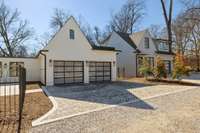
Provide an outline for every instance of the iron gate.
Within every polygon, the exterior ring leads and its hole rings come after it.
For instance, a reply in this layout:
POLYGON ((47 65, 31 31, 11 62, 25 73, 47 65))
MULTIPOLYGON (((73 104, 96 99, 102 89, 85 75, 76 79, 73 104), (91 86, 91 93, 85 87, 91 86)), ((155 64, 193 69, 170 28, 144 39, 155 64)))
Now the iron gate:
POLYGON ((21 129, 22 121, 22 116, 24 101, 25 97, 26 83, 26 69, 23 67, 19 66, 19 72, 18 77, 14 77, 16 78, 14 79, 11 77, 7 77, 6 81, 5 79, 1 79, 0 86, 0 131, 3 132, 15 132, 20 133, 21 129))

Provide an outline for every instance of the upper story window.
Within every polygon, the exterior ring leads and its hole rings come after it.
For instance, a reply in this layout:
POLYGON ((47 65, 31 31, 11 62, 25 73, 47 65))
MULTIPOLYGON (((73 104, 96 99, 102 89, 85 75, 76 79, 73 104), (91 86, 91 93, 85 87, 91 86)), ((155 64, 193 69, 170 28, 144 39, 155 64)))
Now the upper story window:
POLYGON ((69 32, 70 39, 73 40, 75 39, 75 34, 74 30, 70 29, 69 32))
POLYGON ((168 51, 169 49, 168 45, 166 43, 162 42, 160 43, 159 44, 159 51, 168 51))
POLYGON ((19 66, 23 66, 22 67, 24 66, 24 62, 10 62, 10 66, 9 64, 10 68, 9 66, 10 77, 15 77, 19 76, 19 66))
POLYGON ((144 41, 144 47, 147 49, 149 49, 149 38, 146 37, 144 41))

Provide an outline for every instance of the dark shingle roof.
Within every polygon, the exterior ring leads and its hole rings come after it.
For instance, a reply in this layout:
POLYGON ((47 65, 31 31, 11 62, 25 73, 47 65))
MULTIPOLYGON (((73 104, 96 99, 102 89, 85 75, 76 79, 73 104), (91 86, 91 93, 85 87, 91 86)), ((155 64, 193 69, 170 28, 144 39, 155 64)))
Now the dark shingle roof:
POLYGON ((125 41, 133 48, 138 52, 141 52, 138 50, 136 45, 130 37, 129 34, 120 32, 117 32, 118 35, 125 41))

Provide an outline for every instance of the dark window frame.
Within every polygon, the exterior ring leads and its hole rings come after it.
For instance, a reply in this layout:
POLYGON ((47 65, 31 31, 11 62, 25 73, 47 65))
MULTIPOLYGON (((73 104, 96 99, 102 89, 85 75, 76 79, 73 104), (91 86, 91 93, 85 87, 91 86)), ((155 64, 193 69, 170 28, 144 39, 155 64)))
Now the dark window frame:
POLYGON ((20 64, 23 68, 24 65, 24 62, 9 62, 9 76, 12 77, 18 77, 19 75, 19 66, 20 64), (12 70, 10 69, 14 69, 13 68, 10 67, 12 67, 11 63, 12 64, 16 64, 15 65, 16 68, 14 68, 16 70, 17 71, 13 72, 16 74, 12 75, 10 74, 14 74, 10 71, 12 70))
POLYGON ((75 31, 72 29, 70 29, 69 32, 69 36, 70 40, 74 40, 75 38, 75 31))

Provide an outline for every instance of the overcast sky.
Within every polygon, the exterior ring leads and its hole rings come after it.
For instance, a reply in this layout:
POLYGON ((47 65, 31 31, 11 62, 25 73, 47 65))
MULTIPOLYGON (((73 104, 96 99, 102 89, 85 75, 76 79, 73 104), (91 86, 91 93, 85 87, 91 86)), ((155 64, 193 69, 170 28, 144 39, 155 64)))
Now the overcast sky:
MULTIPOLYGON (((100 28, 104 28, 105 25, 109 23, 111 12, 115 12, 119 10, 122 5, 127 1, 125 0, 4 0, 7 5, 11 8, 13 9, 17 8, 19 10, 21 14, 21 18, 29 20, 30 26, 34 28, 37 35, 42 34, 50 29, 49 28, 49 22, 51 17, 53 13, 53 9, 56 8, 64 9, 65 11, 69 11, 76 17, 81 16, 79 15, 83 16, 84 20, 92 26, 97 26, 100 28)), ((146 14, 139 27, 142 29, 148 28, 151 24, 164 24, 164 19, 162 15, 162 11, 161 7, 160 0, 146 0, 146 14)), ((181 6, 180 0, 174 0, 174 17, 181 9, 182 4, 181 6)))

